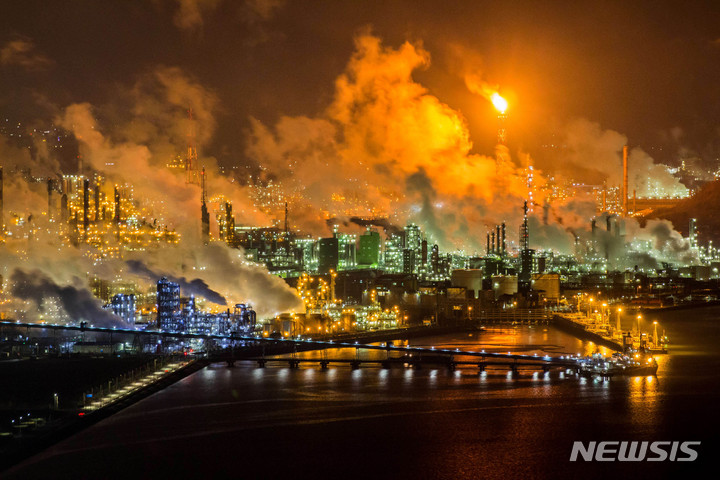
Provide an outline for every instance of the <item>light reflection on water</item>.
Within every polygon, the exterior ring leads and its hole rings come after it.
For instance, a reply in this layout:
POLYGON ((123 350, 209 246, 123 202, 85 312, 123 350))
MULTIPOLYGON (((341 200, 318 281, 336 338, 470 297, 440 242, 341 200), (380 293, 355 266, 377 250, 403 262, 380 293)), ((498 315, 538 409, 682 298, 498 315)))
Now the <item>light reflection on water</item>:
MULTIPOLYGON (((668 335, 677 342, 678 353, 659 357, 658 377, 590 379, 553 368, 548 374, 538 370, 523 369, 514 377, 507 367, 489 367, 481 373, 476 366, 459 367, 456 371, 426 367, 419 369, 396 367, 364 366, 354 371, 346 364, 320 369, 319 363, 303 364, 299 369, 273 363, 264 368, 239 361, 233 369, 217 363, 190 376, 65 442, 60 457, 73 465, 86 465, 101 450, 109 458, 122 451, 122 461, 129 465, 142 461, 144 453, 152 450, 154 458, 167 456, 175 461, 162 463, 163 469, 187 465, 181 460, 200 444, 209 451, 248 452, 242 468, 265 465, 278 469, 275 475, 252 469, 246 478, 287 477, 297 473, 322 448, 323 467, 333 472, 346 471, 349 464, 355 473, 369 474, 368 464, 399 477, 420 478, 557 477, 557 465, 567 469, 567 455, 574 440, 707 440, 719 426, 714 400, 720 399, 716 372, 713 367, 719 364, 716 317, 701 317, 701 328, 691 332, 683 315, 678 315, 677 323, 667 320, 668 335)), ((410 341, 410 345, 558 356, 594 353, 597 347, 548 326, 490 328, 484 332, 451 335, 410 341)), ((355 348, 297 354, 301 358, 356 358, 355 348)), ((205 470, 216 464, 230 472, 232 467, 216 456, 215 463, 199 462, 205 470)), ((386 359, 385 351, 361 352, 362 358, 386 359)), ((173 473, 184 477, 188 472, 179 470, 173 473)))
MULTIPOLYGON (((530 367, 521 367, 519 374, 513 374, 507 366, 489 366, 481 373, 475 365, 459 365, 454 372, 442 367, 424 366, 420 369, 394 366, 390 369, 381 368, 378 364, 366 364, 355 370, 350 369, 347 363, 331 364, 327 370, 321 370, 318 363, 304 363, 296 370, 270 363, 264 370, 246 366, 253 371, 249 379, 265 382, 267 387, 272 388, 272 384, 286 388, 317 388, 329 391, 349 387, 350 393, 364 392, 377 401, 396 401, 393 391, 411 392, 419 399, 432 399, 435 394, 458 400, 476 399, 488 395, 505 398, 546 398, 569 392, 574 396, 591 399, 609 399, 616 395, 623 396, 629 403, 642 402, 637 408, 647 418, 649 410, 657 399, 657 380, 651 377, 600 379, 579 378, 573 371, 562 371, 556 368, 548 372, 530 367)), ((461 333, 407 341, 397 341, 393 344, 473 351, 546 355, 554 356, 599 353, 610 356, 611 351, 587 341, 581 341, 550 326, 491 327, 482 332, 461 333)), ((298 352, 295 356, 302 359, 350 359, 383 360, 389 357, 398 358, 400 354, 378 350, 360 350, 353 348, 335 348, 324 351, 298 352)), ((668 357, 659 357, 660 373, 667 365, 668 357)), ((457 355, 454 360, 478 361, 477 357, 464 357, 457 355)), ((238 370, 242 377, 246 369, 238 370)), ((290 358, 290 354, 279 358, 290 358)))

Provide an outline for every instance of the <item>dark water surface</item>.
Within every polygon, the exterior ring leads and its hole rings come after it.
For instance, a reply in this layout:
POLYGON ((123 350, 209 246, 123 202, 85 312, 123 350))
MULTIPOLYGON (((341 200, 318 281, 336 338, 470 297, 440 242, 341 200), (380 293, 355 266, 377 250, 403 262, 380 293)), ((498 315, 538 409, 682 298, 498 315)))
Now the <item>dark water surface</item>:
MULTIPOLYGON (((671 355, 659 357, 658 377, 614 378, 606 382, 580 378, 554 370, 548 374, 525 371, 513 379, 505 368, 489 369, 484 375, 469 367, 450 372, 442 368, 413 369, 366 367, 353 371, 346 365, 323 371, 316 364, 293 370, 281 365, 260 369, 244 363, 231 368, 218 364, 204 369, 68 439, 6 473, 6 478, 504 478, 672 478, 701 472, 703 467, 715 469, 716 457, 720 457, 720 307, 646 315, 645 322, 657 319, 672 341, 671 355), (697 462, 568 462, 572 445, 574 440, 702 441, 697 462)), ((547 326, 528 326, 413 340, 411 344, 557 355, 590 352, 596 347, 547 326)), ((328 352, 328 356, 354 357, 354 350, 328 352)))

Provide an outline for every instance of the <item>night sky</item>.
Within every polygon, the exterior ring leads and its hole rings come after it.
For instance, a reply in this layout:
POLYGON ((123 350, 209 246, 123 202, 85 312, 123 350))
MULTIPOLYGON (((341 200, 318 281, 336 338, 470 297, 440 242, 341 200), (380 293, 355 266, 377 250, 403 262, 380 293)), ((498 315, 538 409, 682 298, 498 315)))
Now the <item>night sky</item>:
POLYGON ((677 163, 682 156, 700 156, 705 165, 714 165, 720 155, 720 2, 589 2, 373 1, 189 0, 105 1, 80 0, 57 2, 26 0, 1 2, 0 13, 0 109, 5 117, 27 122, 54 118, 61 109, 74 102, 88 102, 96 106, 98 117, 112 123, 112 112, 123 106, 123 94, 157 66, 176 67, 217 96, 216 128, 204 151, 226 165, 248 163, 244 150, 251 117, 272 125, 283 115, 318 115, 332 102, 334 83, 351 58, 357 33, 370 31, 389 47, 397 48, 406 40, 429 51, 430 66, 414 71, 413 78, 466 119, 476 153, 490 154, 495 142, 495 112, 485 99, 468 91, 458 65, 470 68, 511 100, 509 125, 511 145, 534 152, 553 139, 571 119, 583 118, 628 136, 629 144, 640 146, 658 161, 677 163))

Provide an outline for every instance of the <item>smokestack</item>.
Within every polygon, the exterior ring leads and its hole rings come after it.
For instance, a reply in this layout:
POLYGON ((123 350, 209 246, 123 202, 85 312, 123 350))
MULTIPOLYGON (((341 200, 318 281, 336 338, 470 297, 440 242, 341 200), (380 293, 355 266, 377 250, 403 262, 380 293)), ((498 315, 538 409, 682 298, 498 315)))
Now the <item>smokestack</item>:
POLYGON ((94 196, 94 218, 96 223, 100 221, 100 187, 99 183, 95 185, 94 196))
POLYGON ((64 192, 61 196, 61 207, 60 205, 61 213, 61 220, 64 224, 68 219, 68 202, 67 193, 64 192))
POLYGON ((494 255, 496 248, 495 233, 493 230, 491 233, 491 242, 492 246, 491 253, 493 253, 494 255))
POLYGON ((86 234, 88 230, 89 224, 89 179, 85 178, 83 184, 83 228, 86 234))
POLYGON ((288 225, 288 202, 285 202, 285 209, 284 214, 285 212, 284 221, 284 232, 286 236, 286 238, 289 230, 288 225))
POLYGON ((226 214, 226 242, 231 243, 234 241, 234 219, 232 215, 232 205, 230 202, 226 202, 225 206, 226 214))
POLYGON ((206 204, 206 174, 204 166, 201 173, 201 234, 203 243, 206 245, 209 243, 209 213, 206 204))
POLYGON ((496 232, 497 246, 496 253, 498 253, 498 255, 501 251, 501 235, 500 226, 498 225, 496 225, 496 232))
POLYGON ((626 144, 623 148, 623 215, 626 216, 628 215, 628 147, 626 144))
POLYGON ((48 207, 47 210, 48 219, 52 219, 53 216, 52 199, 53 181, 50 177, 49 179, 48 177, 47 182, 48 207))
POLYGON ((487 242, 486 251, 488 255, 491 253, 490 242, 490 233, 487 233, 487 242))
POLYGON ((121 209, 120 194, 117 186, 115 186, 114 191, 114 200, 115 204, 114 219, 113 219, 115 224, 119 225, 120 223, 121 209))
POLYGON ((506 253, 506 225, 504 221, 502 224, 502 244, 501 242, 502 248, 502 254, 505 255, 506 253))
POLYGON ((521 242, 523 251, 529 249, 529 242, 528 219, 527 215, 528 211, 528 204, 525 200, 523 208, 524 212, 524 216, 523 223, 521 229, 521 242))

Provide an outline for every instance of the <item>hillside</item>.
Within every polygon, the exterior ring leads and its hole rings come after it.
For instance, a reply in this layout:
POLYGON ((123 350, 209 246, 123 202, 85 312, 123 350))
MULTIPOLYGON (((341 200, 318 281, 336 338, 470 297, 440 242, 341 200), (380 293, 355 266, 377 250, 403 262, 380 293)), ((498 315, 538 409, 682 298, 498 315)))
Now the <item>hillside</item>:
POLYGON ((720 181, 715 181, 706 184, 693 196, 680 202, 674 207, 656 210, 645 218, 658 218, 670 220, 678 231, 684 235, 688 236, 689 218, 697 218, 699 241, 702 245, 711 239, 716 244, 720 244, 720 181))

